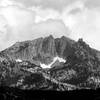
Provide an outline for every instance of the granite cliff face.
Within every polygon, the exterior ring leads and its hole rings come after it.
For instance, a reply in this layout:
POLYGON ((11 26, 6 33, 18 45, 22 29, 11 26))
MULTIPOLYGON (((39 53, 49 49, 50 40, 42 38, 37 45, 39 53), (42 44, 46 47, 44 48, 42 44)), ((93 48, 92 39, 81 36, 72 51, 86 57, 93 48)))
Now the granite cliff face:
POLYGON ((94 89, 96 88, 100 88, 100 55, 99 51, 93 49, 81 39, 80 38, 77 42, 63 36, 64 37, 54 39, 53 36, 48 36, 50 37, 36 39, 31 41, 27 41, 15 43, 14 45, 1 52, 0 53, 0 85, 11 87, 16 87, 23 90, 51 90, 62 91, 79 89, 86 88, 94 89), (52 64, 51 68, 47 69, 43 69, 40 65, 40 63, 47 64, 47 65, 51 63, 55 57, 59 57, 64 59, 66 60, 65 62, 61 62, 57 60, 52 64))
POLYGON ((32 41, 18 42, 13 45, 13 46, 1 52, 0 55, 7 58, 15 60, 16 59, 27 60, 35 63, 36 62, 38 64, 40 62, 47 64, 53 61, 52 60, 52 59, 57 56, 61 57, 66 59, 66 58, 70 53, 72 44, 75 42, 65 37, 64 36, 60 38, 54 39, 53 36, 48 36, 50 37, 36 39, 32 41))

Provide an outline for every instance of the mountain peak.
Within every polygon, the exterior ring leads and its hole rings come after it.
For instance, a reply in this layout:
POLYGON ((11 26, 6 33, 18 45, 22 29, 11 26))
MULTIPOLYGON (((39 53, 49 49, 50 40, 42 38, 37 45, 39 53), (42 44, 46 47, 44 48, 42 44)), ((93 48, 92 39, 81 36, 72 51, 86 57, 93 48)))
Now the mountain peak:
POLYGON ((51 35, 48 35, 50 36, 44 38, 40 38, 30 41, 31 40, 27 41, 19 42, 16 43, 12 46, 1 52, 0 51, 0 56, 12 59, 14 60, 19 59, 23 60, 27 60, 33 63, 39 64, 40 62, 46 64, 47 64, 51 63, 54 57, 57 56, 62 58, 67 59, 68 56, 72 54, 73 50, 73 47, 75 43, 77 44, 76 48, 78 48, 77 46, 79 45, 80 48, 81 46, 85 48, 84 49, 88 50, 87 49, 90 51, 87 47, 85 43, 82 39, 78 39, 80 40, 77 42, 75 42, 75 41, 68 38, 64 36, 63 36, 60 38, 55 38, 51 35))
POLYGON ((49 35, 48 38, 54 38, 53 35, 49 35))
POLYGON ((48 35, 50 36, 44 37, 44 39, 53 40, 54 40, 54 39, 53 35, 48 35))
MULTIPOLYGON (((29 40, 30 41, 17 42, 12 46, 2 52, 1 54, 11 59, 18 59, 18 58, 22 60, 28 60, 32 62, 36 61, 47 64, 51 62, 54 57, 57 56, 63 57, 64 55, 63 51, 64 52, 66 51, 67 43, 65 42, 68 42, 66 37, 64 36, 61 38, 58 39, 61 41, 56 41, 56 40, 52 35, 48 35, 50 36, 43 38, 39 38, 31 41, 29 40), (58 51, 59 49, 59 53, 58 51)), ((69 44, 70 46, 70 42, 69 40, 69 44)))

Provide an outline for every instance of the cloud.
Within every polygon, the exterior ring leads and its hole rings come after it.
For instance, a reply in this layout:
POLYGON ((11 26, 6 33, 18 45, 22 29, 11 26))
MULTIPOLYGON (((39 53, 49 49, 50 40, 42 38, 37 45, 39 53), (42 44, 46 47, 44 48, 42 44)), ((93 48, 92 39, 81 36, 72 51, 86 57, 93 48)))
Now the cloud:
POLYGON ((9 0, 0 0, 0 6, 2 6, 5 7, 3 6, 13 5, 13 2, 9 0))
POLYGON ((57 10, 61 10, 67 6, 68 6, 73 3, 78 2, 83 2, 84 3, 86 7, 91 8, 95 8, 100 7, 100 0, 29 0, 31 1, 27 0, 16 0, 14 1, 19 2, 23 4, 27 7, 38 6, 40 6, 44 8, 52 8, 57 10))
POLYGON ((79 38, 83 38, 84 40, 85 41, 92 47, 100 50, 100 43, 99 45, 100 39, 99 40, 100 32, 100 14, 99 9, 95 8, 89 9, 91 8, 86 8, 86 7, 83 3, 83 6, 78 7, 80 6, 76 4, 76 6, 71 7, 70 5, 70 10, 68 10, 68 8, 65 9, 63 13, 62 20, 63 18, 63 21, 67 27, 69 27, 72 32, 71 31, 70 38, 71 38, 75 40, 78 40, 79 38), (74 10, 74 14, 73 12, 74 10))
POLYGON ((57 34, 62 35, 60 34, 65 34, 66 30, 68 30, 64 24, 59 18, 57 20, 57 16, 58 16, 60 15, 55 11, 51 10, 47 10, 43 11, 41 10, 39 13, 35 12, 22 8, 15 6, 8 6, 6 7, 2 7, 0 11, 0 14, 6 19, 10 30, 11 31, 6 34, 9 34, 10 38, 8 39, 8 38, 7 36, 7 40, 11 40, 13 41, 14 40, 19 41, 17 40, 21 41, 19 40, 23 41, 24 40, 32 39, 34 38, 36 33, 38 33, 37 37, 39 35, 40 37, 39 33, 40 33, 42 37, 42 34, 50 33, 54 33, 54 31, 57 37, 57 34), (53 15, 55 14, 55 18, 53 15), (40 19, 37 18, 40 17, 40 19), (56 12, 56 14, 54 13, 56 12), (46 12, 48 13, 45 13, 46 12), (52 20, 49 20, 50 19, 52 20))
POLYGON ((8 22, 4 16, 2 15, 0 15, 0 50, 2 50, 7 47, 8 47, 8 46, 11 41, 8 41, 10 37, 10 34, 7 33, 11 33, 11 30, 8 24, 8 22))
POLYGON ((16 0, 16 1, 21 3, 25 5, 26 7, 39 6, 40 6, 45 9, 46 8, 52 8, 60 11, 64 8, 72 3, 76 2, 77 1, 85 1, 83 0, 29 0, 31 1, 27 0, 16 0))
POLYGON ((13 5, 9 6, 0 7, 0 13, 1 17, 0 18, 2 21, 0 23, 1 34, 0 32, 1 35, 0 40, 0 48, 1 46, 0 50, 2 50, 10 46, 16 42, 19 41, 29 40, 33 40, 34 39, 42 36, 46 36, 50 34, 53 34, 55 37, 64 35, 65 34, 69 31, 64 24, 60 19, 56 19, 57 17, 56 15, 60 16, 59 15, 56 11, 52 11, 54 10, 46 10, 44 11, 42 10, 38 13, 34 11, 21 7, 13 5), (50 17, 54 17, 52 15, 52 13, 54 14, 56 12, 55 17, 53 18, 50 17), (39 15, 41 18, 42 19, 38 19, 39 15), (52 19, 50 20, 49 20, 50 18, 52 19), (46 11, 46 16, 45 14, 46 11), (49 14, 49 18, 48 16, 49 14), (37 24, 36 22, 37 20, 37 24))
POLYGON ((37 38, 38 37, 43 37, 47 36, 51 34, 55 37, 60 37, 64 35, 68 36, 70 32, 70 31, 65 25, 63 22, 64 21, 59 20, 55 20, 51 19, 52 20, 43 21, 39 23, 35 24, 34 24, 33 28, 33 32, 34 32, 33 36, 37 38))
POLYGON ((89 8, 89 9, 94 8, 100 8, 100 0, 86 0, 85 2, 85 6, 89 8))
POLYGON ((7 25, 7 23, 5 19, 1 14, 0 17, 0 47, 1 49, 3 45, 2 45, 4 41, 2 40, 5 40, 5 36, 7 31, 6 27, 7 25))
POLYGON ((11 45, 17 41, 21 41, 28 40, 36 38, 43 36, 48 36, 46 35, 52 34, 56 37, 59 37, 63 35, 67 36, 75 40, 78 40, 79 38, 83 38, 85 41, 91 45, 91 47, 95 48, 100 50, 100 43, 99 45, 100 39, 99 40, 100 33, 100 18, 99 5, 99 1, 95 2, 97 3, 92 3, 95 1, 91 0, 46 0, 21 0, 16 3, 17 0, 14 1, 10 0, 4 1, 2 2, 4 3, 0 3, 2 6, 0 4, 0 42, 1 40, 0 45, 3 49, 10 46, 11 45), (26 5, 26 9, 25 7, 26 5))
POLYGON ((35 18, 35 13, 23 8, 15 6, 9 6, 5 7, 1 7, 0 10, 0 14, 2 17, 0 19, 3 21, 1 22, 0 20, 0 27, 2 32, 1 33, 2 37, 1 35, 0 40, 2 40, 2 43, 1 44, 5 46, 4 48, 6 48, 8 45, 9 47, 9 43, 11 45, 17 41, 25 40, 27 38, 31 37, 32 33, 33 33, 32 30, 32 26, 34 22, 35 18))
POLYGON ((24 7, 24 5, 20 3, 15 1, 16 0, 0 0, 0 7, 4 7, 16 5, 17 6, 24 7))
POLYGON ((36 13, 35 20, 35 22, 38 23, 42 21, 45 21, 49 19, 55 19, 56 20, 61 18, 61 13, 56 10, 52 9, 48 8, 50 9, 46 8, 48 9, 44 9, 40 7, 33 7, 29 9, 33 11, 36 13))

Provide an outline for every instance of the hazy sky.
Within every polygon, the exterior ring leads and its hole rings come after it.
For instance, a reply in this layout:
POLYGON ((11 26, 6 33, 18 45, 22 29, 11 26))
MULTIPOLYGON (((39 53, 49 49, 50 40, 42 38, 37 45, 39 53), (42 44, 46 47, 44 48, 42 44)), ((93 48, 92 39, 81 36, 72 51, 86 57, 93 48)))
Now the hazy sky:
POLYGON ((10 46, 14 43, 18 41, 30 40, 43 36, 47 36, 50 34, 54 35, 54 37, 59 37, 63 35, 64 35, 71 38, 75 40, 78 40, 79 38, 83 38, 83 40, 87 42, 90 46, 99 50, 100 50, 100 25, 100 0, 0 0, 0 50, 2 50, 10 46))

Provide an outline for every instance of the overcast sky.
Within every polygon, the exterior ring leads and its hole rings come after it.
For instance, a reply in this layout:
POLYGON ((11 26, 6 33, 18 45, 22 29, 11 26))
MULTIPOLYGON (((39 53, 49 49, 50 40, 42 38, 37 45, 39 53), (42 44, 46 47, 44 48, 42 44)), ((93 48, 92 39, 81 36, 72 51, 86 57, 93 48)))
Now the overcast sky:
POLYGON ((79 38, 83 38, 83 40, 87 42, 92 47, 96 49, 100 50, 100 5, 100 0, 0 0, 0 50, 2 50, 10 46, 14 43, 18 41, 31 40, 42 36, 47 36, 51 34, 55 36, 53 37, 59 37, 63 35, 64 35, 71 38, 75 40, 78 40, 79 38))

